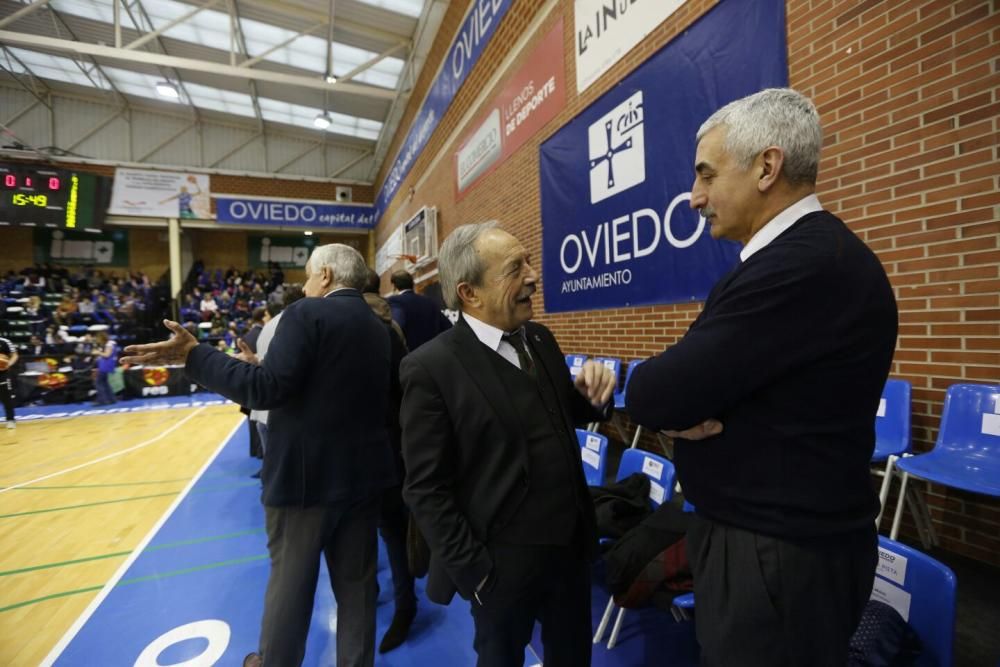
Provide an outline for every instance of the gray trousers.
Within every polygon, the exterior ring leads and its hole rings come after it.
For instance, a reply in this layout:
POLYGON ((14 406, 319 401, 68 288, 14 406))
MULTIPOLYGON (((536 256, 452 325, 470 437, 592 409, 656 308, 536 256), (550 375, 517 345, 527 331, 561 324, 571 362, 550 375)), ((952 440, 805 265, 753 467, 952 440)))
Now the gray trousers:
POLYGON ((304 508, 290 507, 265 507, 271 568, 266 593, 259 649, 267 667, 294 667, 302 664, 312 613, 321 556, 325 557, 337 606, 336 654, 338 667, 371 667, 374 663, 376 590, 378 498, 362 502, 349 502, 304 508))
POLYGON ((696 634, 701 648, 701 667, 843 667, 847 662, 849 642, 872 590, 877 560, 877 537, 874 524, 847 534, 793 541, 762 535, 697 517, 687 535, 687 550, 694 577, 696 634))

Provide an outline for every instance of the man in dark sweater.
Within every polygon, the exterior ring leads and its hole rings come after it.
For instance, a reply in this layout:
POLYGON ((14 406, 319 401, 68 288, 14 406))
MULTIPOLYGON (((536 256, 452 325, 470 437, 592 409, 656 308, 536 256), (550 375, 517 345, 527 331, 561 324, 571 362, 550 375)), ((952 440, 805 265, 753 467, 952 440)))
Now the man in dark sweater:
POLYGON ((891 286, 877 257, 836 217, 822 209, 814 191, 822 140, 818 114, 810 100, 789 89, 769 89, 732 103, 717 111, 700 127, 691 202, 711 225, 711 236, 742 242, 741 262, 713 288, 699 317, 678 343, 634 369, 625 404, 634 421, 675 436, 676 468, 686 497, 698 510, 688 545, 695 581, 698 638, 702 648, 702 665, 846 665, 848 642, 871 591, 877 559, 875 518, 879 505, 869 477, 876 409, 891 363, 897 330, 897 311, 891 286))

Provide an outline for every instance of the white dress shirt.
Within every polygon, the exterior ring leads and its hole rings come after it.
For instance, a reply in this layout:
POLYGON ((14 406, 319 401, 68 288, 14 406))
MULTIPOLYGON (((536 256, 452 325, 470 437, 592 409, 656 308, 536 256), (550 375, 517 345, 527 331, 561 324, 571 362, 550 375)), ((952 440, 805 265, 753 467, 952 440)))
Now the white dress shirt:
POLYGON ((753 236, 740 253, 741 262, 745 262, 753 254, 765 247, 802 217, 810 213, 823 210, 816 194, 810 194, 787 208, 781 212, 767 223, 753 236))
MULTIPOLYGON (((463 312, 463 317, 481 342, 492 350, 498 353, 506 360, 516 367, 520 368, 517 352, 513 346, 501 338, 508 333, 463 312)), ((517 331, 523 338, 523 326, 517 331)), ((524 346, 530 358, 531 355, 527 345, 524 346)))

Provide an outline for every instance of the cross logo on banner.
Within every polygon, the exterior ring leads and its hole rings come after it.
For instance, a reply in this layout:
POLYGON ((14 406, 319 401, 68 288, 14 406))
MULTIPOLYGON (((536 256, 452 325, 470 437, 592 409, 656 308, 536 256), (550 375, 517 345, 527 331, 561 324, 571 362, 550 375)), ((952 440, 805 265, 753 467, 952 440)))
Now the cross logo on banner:
POLYGON ((645 179, 644 125, 643 94, 641 89, 590 126, 588 132, 591 204, 596 203, 642 183, 645 179))

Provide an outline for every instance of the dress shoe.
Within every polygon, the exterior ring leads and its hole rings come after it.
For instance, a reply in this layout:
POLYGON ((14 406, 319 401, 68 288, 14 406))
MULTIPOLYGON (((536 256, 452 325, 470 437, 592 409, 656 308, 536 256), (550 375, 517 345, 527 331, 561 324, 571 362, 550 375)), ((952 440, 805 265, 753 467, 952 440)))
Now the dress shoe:
POLYGON ((253 652, 247 655, 243 660, 242 667, 262 667, 263 663, 262 657, 259 653, 253 652))
POLYGON ((407 610, 396 610, 389 627, 383 637, 379 647, 379 653, 386 653, 398 647, 406 640, 413 620, 416 614, 416 609, 411 609, 407 610))

